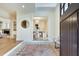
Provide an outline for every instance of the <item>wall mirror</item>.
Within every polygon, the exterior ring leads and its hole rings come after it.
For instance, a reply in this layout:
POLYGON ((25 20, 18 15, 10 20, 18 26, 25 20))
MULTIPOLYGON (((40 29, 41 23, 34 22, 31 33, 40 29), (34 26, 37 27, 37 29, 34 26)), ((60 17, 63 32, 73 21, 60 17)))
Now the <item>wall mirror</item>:
POLYGON ((27 28, 29 24, 30 23, 26 20, 23 20, 21 23, 22 28, 27 28))

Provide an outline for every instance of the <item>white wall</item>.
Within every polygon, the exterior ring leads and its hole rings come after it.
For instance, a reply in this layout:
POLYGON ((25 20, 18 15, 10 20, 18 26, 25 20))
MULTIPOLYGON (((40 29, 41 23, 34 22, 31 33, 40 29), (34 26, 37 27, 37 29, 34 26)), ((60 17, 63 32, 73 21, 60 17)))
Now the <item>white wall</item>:
POLYGON ((17 40, 23 40, 27 42, 53 42, 54 38, 59 36, 59 17, 58 12, 59 14, 58 7, 50 11, 37 11, 34 13, 32 13, 24 15, 19 16, 19 14, 17 14, 17 40), (32 36, 33 32, 33 21, 32 21, 34 16, 47 16, 48 18, 48 41, 33 41, 33 36, 32 38, 33 34, 32 36), (23 20, 25 20, 29 21, 29 27, 25 29, 24 30, 21 26, 21 21, 23 20), (57 9, 57 10, 56 11, 56 9, 57 9))
POLYGON ((16 35, 18 41, 19 40, 29 41, 27 42, 32 41, 32 18, 31 14, 29 15, 27 15, 20 17, 21 16, 17 17, 17 27, 16 25, 17 29, 17 37, 16 35), (29 27, 25 29, 21 27, 21 23, 23 20, 27 20, 29 23, 29 27))
POLYGON ((57 6, 55 9, 55 22, 54 20, 55 24, 55 29, 54 27, 55 31, 54 36, 55 34, 55 39, 60 39, 60 5, 58 3, 57 6))
POLYGON ((0 8, 0 17, 9 18, 9 13, 3 9, 0 8))
POLYGON ((0 18, 0 20, 2 23, 2 29, 10 29, 10 21, 11 23, 10 19, 2 18, 0 18))

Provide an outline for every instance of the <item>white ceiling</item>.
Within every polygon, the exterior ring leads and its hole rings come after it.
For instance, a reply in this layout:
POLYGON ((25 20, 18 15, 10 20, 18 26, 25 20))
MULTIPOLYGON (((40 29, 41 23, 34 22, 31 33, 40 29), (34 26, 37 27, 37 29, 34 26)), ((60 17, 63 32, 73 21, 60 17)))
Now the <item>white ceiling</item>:
POLYGON ((36 11, 37 10, 50 10, 54 8, 55 6, 56 8, 57 3, 0 3, 0 10, 3 10, 9 13, 11 13, 15 11, 19 12, 21 14, 25 14, 36 11), (24 4, 24 8, 22 7, 24 4))
POLYGON ((57 4, 55 3, 37 3, 36 2, 35 7, 56 7, 57 4))
POLYGON ((17 9, 21 11, 26 11, 24 12, 35 10, 35 8, 44 8, 42 9, 47 8, 51 8, 56 7, 57 3, 35 3, 37 4, 33 3, 0 3, 0 8, 2 8, 8 11, 12 11, 17 9), (25 7, 23 10, 22 5, 26 6, 25 7))
POLYGON ((1 3, 0 5, 0 9, 2 9, 8 12, 17 11, 21 12, 25 12, 25 13, 33 11, 35 8, 35 4, 33 3, 1 3), (22 5, 26 6, 24 7, 26 8, 22 8, 22 5))

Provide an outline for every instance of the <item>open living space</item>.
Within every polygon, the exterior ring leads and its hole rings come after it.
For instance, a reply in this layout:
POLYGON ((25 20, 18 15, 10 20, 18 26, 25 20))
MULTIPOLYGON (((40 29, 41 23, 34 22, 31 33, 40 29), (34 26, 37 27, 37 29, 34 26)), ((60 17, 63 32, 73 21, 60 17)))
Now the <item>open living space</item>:
POLYGON ((77 3, 0 3, 0 56, 75 56, 79 55, 79 48, 78 44, 79 46, 79 42, 78 38, 79 39, 78 35, 79 31, 79 26, 78 28, 79 23, 78 18, 79 20, 79 4, 77 3))
POLYGON ((1 3, 0 6, 0 55, 3 56, 7 55, 8 56, 52 56, 59 55, 59 49, 60 51, 59 46, 60 46, 59 43, 59 15, 60 17, 59 10, 59 6, 61 5, 57 4, 44 3, 43 4, 39 3, 1 3), (55 44, 55 40, 57 40, 58 41, 57 48, 54 47, 56 47, 55 44))

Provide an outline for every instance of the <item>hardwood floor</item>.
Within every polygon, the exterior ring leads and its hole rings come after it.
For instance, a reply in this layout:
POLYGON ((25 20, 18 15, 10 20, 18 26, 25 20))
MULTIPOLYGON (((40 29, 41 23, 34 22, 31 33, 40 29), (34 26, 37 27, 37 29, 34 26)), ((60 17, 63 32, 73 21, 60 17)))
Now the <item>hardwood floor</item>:
POLYGON ((4 54, 10 50, 18 44, 15 39, 5 38, 0 38, 0 56, 4 55, 4 54))

